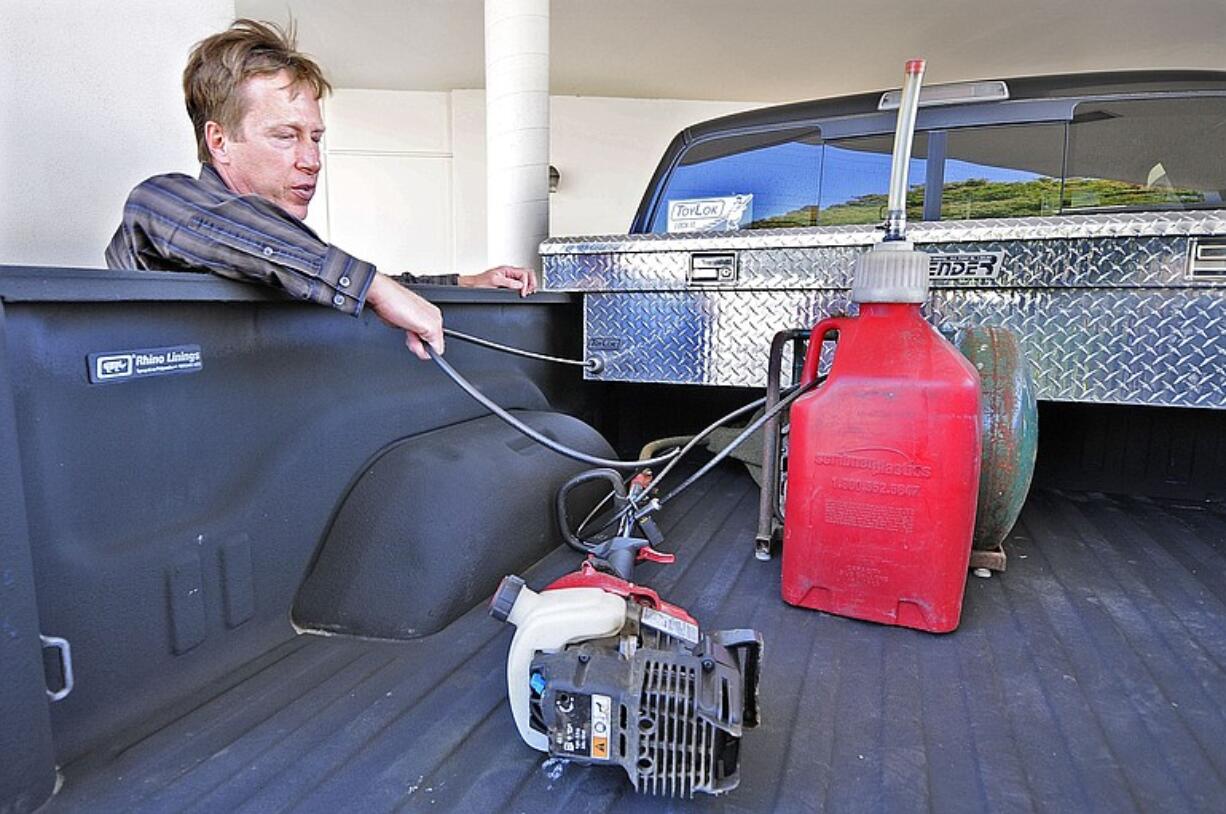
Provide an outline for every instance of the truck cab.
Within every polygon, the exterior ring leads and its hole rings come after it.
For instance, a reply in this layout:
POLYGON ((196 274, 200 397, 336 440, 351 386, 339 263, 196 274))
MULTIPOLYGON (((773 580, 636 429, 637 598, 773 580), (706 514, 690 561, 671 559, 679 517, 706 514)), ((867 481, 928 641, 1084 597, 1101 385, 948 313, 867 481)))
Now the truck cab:
MULTIPOLYGON (((1226 110, 1226 75, 1206 71, 1066 76, 958 83, 925 87, 921 95, 907 197, 909 219, 920 221, 960 221, 1005 218, 1045 218, 1086 214, 1184 211, 1221 208, 1226 181, 1223 158, 1213 139, 1226 110)), ((880 223, 888 180, 897 91, 765 108, 697 124, 678 134, 662 158, 631 225, 631 234, 699 230, 676 216, 679 202, 741 194, 751 198, 734 227, 753 230, 880 223)))

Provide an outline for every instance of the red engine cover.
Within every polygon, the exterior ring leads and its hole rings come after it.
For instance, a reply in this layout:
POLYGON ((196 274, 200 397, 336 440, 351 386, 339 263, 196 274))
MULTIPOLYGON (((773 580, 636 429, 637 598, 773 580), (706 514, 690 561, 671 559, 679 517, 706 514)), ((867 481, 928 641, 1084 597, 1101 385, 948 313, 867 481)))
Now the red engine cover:
POLYGON ((975 520, 981 450, 979 377, 974 367, 921 316, 917 304, 862 304, 858 318, 831 318, 815 326, 805 364, 804 381, 814 379, 824 336, 837 331, 838 340, 829 379, 819 389, 799 398, 792 406, 782 572, 782 595, 790 603, 851 617, 936 632, 952 631, 959 623, 975 520))

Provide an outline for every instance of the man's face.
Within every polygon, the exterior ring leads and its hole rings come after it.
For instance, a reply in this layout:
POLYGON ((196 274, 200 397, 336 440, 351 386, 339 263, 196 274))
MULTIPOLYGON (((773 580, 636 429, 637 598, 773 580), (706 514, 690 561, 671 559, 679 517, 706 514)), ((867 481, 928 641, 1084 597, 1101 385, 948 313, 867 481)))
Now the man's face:
POLYGON ((218 126, 216 134, 208 137, 214 166, 230 188, 240 194, 257 194, 301 219, 306 217, 309 204, 315 192, 320 163, 320 142, 324 129, 318 101, 309 85, 303 83, 291 84, 291 76, 284 72, 250 78, 239 88, 245 99, 245 114, 236 133, 228 133, 218 126))

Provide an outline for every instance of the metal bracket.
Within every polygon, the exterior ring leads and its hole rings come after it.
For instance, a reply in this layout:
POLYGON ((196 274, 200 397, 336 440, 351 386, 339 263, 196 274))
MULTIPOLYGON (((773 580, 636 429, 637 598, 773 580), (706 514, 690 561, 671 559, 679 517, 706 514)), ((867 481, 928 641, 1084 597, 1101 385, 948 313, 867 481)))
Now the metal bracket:
POLYGON ((1007 556, 1002 545, 998 544, 994 549, 973 549, 969 560, 968 569, 974 571, 983 569, 989 572, 1005 572, 1007 564, 1007 556))
MULTIPOLYGON (((758 525, 754 546, 755 558, 766 562, 772 558, 772 543, 778 539, 778 526, 775 520, 777 515, 782 519, 778 504, 781 484, 781 433, 785 420, 783 416, 775 416, 766 423, 763 430, 763 452, 758 525)), ((778 332, 772 339, 768 361, 766 410, 771 409, 781 398, 782 354, 787 343, 791 341, 793 349, 792 381, 799 381, 801 372, 796 362, 804 359, 809 329, 797 328, 778 332)))
POLYGON ((74 681, 70 644, 66 639, 59 637, 39 635, 43 648, 53 648, 58 649, 63 677, 63 686, 58 691, 46 690, 49 699, 53 702, 57 702, 67 697, 73 691, 74 681))

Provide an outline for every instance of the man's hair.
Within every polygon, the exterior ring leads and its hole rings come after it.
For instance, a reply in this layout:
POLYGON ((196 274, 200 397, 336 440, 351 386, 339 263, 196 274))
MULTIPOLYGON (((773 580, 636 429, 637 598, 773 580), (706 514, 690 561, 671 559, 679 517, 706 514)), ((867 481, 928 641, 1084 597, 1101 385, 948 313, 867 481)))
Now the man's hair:
POLYGON ((332 90, 319 65, 308 56, 296 50, 296 31, 293 22, 286 29, 274 24, 244 18, 236 20, 227 30, 204 39, 193 47, 183 74, 183 82, 186 106, 195 131, 199 158, 202 163, 210 163, 212 159, 205 138, 205 124, 209 121, 218 122, 227 132, 237 133, 246 110, 242 84, 250 78, 288 71, 294 84, 304 82, 319 99, 332 90))

